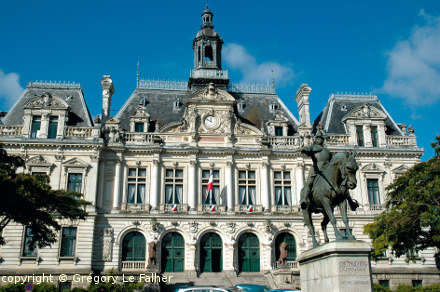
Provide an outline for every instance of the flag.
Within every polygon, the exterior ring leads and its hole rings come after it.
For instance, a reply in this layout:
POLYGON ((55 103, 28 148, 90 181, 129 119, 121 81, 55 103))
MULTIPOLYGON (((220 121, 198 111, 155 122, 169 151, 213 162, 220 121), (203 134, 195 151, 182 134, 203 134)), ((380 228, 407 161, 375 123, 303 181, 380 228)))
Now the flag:
POLYGON ((248 205, 247 207, 247 211, 249 212, 253 212, 253 206, 252 205, 248 205))
POLYGON ((207 200, 209 192, 212 191, 213 187, 213 173, 211 170, 210 175, 207 187, 202 199, 203 203, 207 200))
POLYGON ((210 205, 210 211, 212 212, 216 211, 216 206, 214 205, 210 205))
POLYGON ((171 211, 177 211, 177 204, 173 204, 171 208, 171 211))

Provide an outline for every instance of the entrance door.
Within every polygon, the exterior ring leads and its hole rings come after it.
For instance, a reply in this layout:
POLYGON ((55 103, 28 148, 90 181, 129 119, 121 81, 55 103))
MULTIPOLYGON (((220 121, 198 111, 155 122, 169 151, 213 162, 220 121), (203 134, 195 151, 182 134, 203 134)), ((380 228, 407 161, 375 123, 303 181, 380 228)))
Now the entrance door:
POLYGON ((202 237, 200 245, 201 247, 200 253, 201 252, 200 262, 201 272, 222 272, 222 241, 219 235, 212 233, 207 233, 202 237))
POLYGON ((275 244, 275 261, 279 261, 278 260, 280 256, 280 246, 282 242, 286 242, 287 244, 288 255, 287 260, 288 262, 292 262, 296 260, 296 242, 293 235, 292 235, 288 233, 281 233, 276 237, 275 244))
POLYGON ((137 232, 129 232, 124 238, 122 244, 122 261, 145 261, 146 246, 146 242, 144 237, 141 233, 137 232))
POLYGON ((240 272, 260 272, 260 254, 259 241, 256 235, 249 233, 244 233, 239 239, 238 247, 239 267, 240 272))
POLYGON ((167 272, 184 272, 184 240, 182 236, 175 232, 166 234, 162 241, 161 257, 162 259, 161 263, 162 271, 167 272))

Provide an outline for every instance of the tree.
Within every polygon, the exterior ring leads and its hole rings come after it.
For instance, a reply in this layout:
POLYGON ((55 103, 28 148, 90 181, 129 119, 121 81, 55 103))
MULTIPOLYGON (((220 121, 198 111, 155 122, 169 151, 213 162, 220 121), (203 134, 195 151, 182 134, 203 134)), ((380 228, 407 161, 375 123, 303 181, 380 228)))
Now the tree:
POLYGON ((374 222, 365 226, 364 232, 369 235, 373 242, 376 257, 380 255, 389 247, 397 257, 407 255, 408 259, 414 260, 414 254, 429 247, 436 247, 437 251, 435 257, 438 262, 440 258, 440 158, 439 152, 440 140, 440 136, 436 136, 436 142, 431 144, 435 151, 435 156, 427 161, 415 165, 387 187, 388 192, 385 207, 385 211, 375 218, 374 222))
MULTIPOLYGON (((30 247, 36 246, 41 247, 49 245, 57 241, 57 232, 61 227, 59 223, 59 219, 65 218, 73 220, 85 219, 87 214, 83 207, 90 204, 81 198, 82 194, 69 192, 64 190, 52 190, 49 184, 49 178, 45 175, 34 175, 22 173, 17 173, 17 168, 21 167, 25 167, 25 162, 20 157, 8 155, 0 143, 0 232, 12 221, 26 226, 31 228, 32 239, 29 243, 30 247)), ((1 232, 0 235, 0 243, 2 246, 5 242, 1 232)))

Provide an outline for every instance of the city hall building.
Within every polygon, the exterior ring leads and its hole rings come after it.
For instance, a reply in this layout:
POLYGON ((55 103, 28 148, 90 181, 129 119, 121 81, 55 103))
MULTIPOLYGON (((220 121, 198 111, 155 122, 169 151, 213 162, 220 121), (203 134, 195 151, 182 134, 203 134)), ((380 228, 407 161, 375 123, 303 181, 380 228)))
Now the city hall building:
MULTIPOLYGON (((300 193, 313 161, 301 153, 301 148, 313 143, 317 128, 326 132, 326 146, 334 153, 356 150, 356 158, 360 167, 357 173, 357 188, 350 195, 361 204, 358 210, 349 212, 349 225, 358 240, 371 241, 362 231, 382 210, 386 195, 385 187, 419 160, 424 151, 418 147, 413 127, 395 122, 375 95, 331 94, 326 106, 314 121, 310 121, 309 106, 310 87, 306 84, 300 85, 295 97, 298 107, 294 111, 286 107, 271 85, 233 84, 222 66, 222 40, 212 24, 213 15, 207 7, 202 16, 203 24, 193 41, 194 65, 187 82, 140 80, 120 110, 112 107, 112 96, 119 81, 105 75, 102 80, 102 115, 92 120, 81 86, 75 83, 29 82, 23 94, 2 120, 0 127, 0 140, 9 154, 22 156, 28 167, 20 170, 31 174, 48 174, 53 189, 65 189, 82 193, 93 204, 87 207, 88 215, 85 221, 61 220, 58 242, 49 247, 31 249, 26 245, 33 233, 25 226, 10 223, 3 232, 7 244, 0 247, 0 275, 20 275, 50 273, 57 279, 60 274, 66 274, 69 281, 62 285, 83 286, 89 284, 73 282, 73 275, 140 274, 147 270, 150 243, 155 243, 157 267, 164 275, 174 275, 176 281, 203 284, 216 281, 218 285, 235 284, 247 280, 273 287, 300 287, 297 255, 312 247, 299 205, 300 193), (288 248, 288 268, 278 266, 279 245, 286 241, 288 248), (111 110, 118 110, 117 115, 111 116, 111 110), (206 192, 209 182, 213 188, 206 192)), ((393 287, 400 283, 427 285, 440 280, 433 256, 435 250, 429 249, 418 253, 415 263, 388 253, 372 263, 373 281, 393 287)), ((316 215, 315 225, 320 227, 321 215, 316 215)), ((323 234, 318 230, 319 241, 323 244, 323 234)), ((338 225, 345 229, 339 216, 338 225)), ((330 230, 330 240, 335 238, 330 230)))

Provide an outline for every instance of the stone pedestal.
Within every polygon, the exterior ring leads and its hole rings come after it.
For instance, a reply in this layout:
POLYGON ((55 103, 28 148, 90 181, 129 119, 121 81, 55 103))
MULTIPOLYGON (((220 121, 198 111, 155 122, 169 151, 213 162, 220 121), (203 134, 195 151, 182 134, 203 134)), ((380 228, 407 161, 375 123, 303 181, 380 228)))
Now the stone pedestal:
POLYGON ((347 291, 354 292, 364 292, 373 291, 372 282, 370 258, 370 254, 373 249, 368 243, 361 241, 336 241, 325 244, 302 253, 297 259, 300 265, 301 291, 311 292, 318 291, 326 291, 343 292, 347 291))

